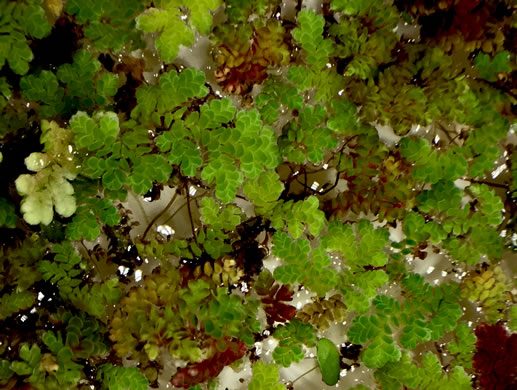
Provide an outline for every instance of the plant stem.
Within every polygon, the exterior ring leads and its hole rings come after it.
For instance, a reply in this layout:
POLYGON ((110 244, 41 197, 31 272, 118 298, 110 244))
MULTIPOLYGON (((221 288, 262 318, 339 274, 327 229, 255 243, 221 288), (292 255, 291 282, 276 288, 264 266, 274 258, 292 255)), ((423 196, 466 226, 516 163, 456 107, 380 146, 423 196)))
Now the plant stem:
POLYGON ((315 366, 299 376, 292 381, 291 380, 291 384, 295 385, 294 384, 294 383, 308 374, 318 368, 318 365, 315 366))
MULTIPOLYGON (((163 222, 166 223, 167 223, 176 216, 177 213, 187 205, 187 204, 186 200, 182 205, 177 208, 176 211, 174 211, 168 219, 163 222)), ((205 192, 197 196, 192 197, 190 198, 198 200, 199 196, 204 195, 207 193, 205 192)))
POLYGON ((144 209, 142 205, 141 199, 142 198, 131 191, 129 191, 129 194, 135 201, 142 214, 143 217, 146 222, 148 221, 148 216, 144 209))
POLYGON ((105 281, 106 279, 105 275, 101 272, 100 266, 98 262, 95 258, 95 257, 90 255, 89 251, 85 245, 83 240, 80 240, 79 242, 85 251, 89 259, 92 261, 93 265, 102 281, 105 281))
POLYGON ((142 237, 142 240, 146 240, 145 239, 150 229, 155 223, 172 205, 176 199, 178 193, 175 189, 175 192, 171 199, 165 207, 165 208, 156 215, 148 225, 146 228, 142 237))
POLYGON ((473 179, 469 180, 471 183, 480 184, 485 184, 489 186, 506 189, 507 190, 509 190, 509 186, 504 184, 497 183, 481 180, 476 180, 473 179))

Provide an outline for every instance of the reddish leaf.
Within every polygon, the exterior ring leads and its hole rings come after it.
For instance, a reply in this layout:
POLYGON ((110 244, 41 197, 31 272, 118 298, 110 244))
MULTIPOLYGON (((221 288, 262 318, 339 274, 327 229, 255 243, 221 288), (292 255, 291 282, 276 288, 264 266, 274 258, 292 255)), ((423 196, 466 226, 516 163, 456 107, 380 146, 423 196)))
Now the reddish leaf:
POLYGON ((243 357, 246 352, 246 344, 240 341, 227 341, 228 347, 222 353, 216 349, 216 351, 213 356, 198 363, 192 363, 183 368, 178 371, 171 381, 174 386, 187 389, 198 384, 203 383, 212 378, 214 378, 222 371, 224 367, 243 357))
POLYGON ((279 322, 285 322, 293 318, 296 314, 296 307, 282 303, 276 303, 276 306, 265 306, 264 309, 268 317, 268 322, 271 322, 271 324, 276 321, 279 322))
POLYGON ((293 318, 296 314, 296 309, 294 306, 283 303, 286 302, 291 301, 294 293, 288 286, 284 285, 280 286, 276 283, 267 290, 258 289, 256 290, 258 294, 264 296, 261 300, 266 314, 268 324, 271 325, 275 322, 285 322, 293 318))
POLYGON ((284 285, 282 285, 280 289, 277 293, 276 295, 276 299, 283 301, 291 301, 294 293, 292 290, 290 290, 288 286, 284 285))
POLYGON ((517 388, 517 334, 508 335, 505 329, 500 325, 494 325, 480 324, 476 329, 475 333, 478 339, 476 345, 477 350, 473 359, 474 363, 473 366, 480 375, 479 379, 482 389, 487 390, 511 390, 517 388))

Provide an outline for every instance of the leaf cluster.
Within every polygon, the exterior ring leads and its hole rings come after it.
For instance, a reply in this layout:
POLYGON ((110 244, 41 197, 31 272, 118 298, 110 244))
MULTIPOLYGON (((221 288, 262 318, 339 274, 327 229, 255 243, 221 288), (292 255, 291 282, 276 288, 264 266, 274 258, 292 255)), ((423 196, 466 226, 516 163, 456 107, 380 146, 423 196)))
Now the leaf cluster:
POLYGON ((511 387, 516 385, 517 381, 515 373, 517 370, 517 361, 515 352, 517 347, 517 334, 513 333, 508 335, 505 329, 500 325, 490 325, 482 323, 476 327, 475 333, 477 338, 476 346, 476 350, 473 361, 474 368, 480 375, 479 379, 480 385, 484 388, 498 388, 511 387))
POLYGON ((62 244, 55 244, 52 250, 55 255, 53 260, 44 260, 38 263, 38 268, 44 280, 47 280, 57 285, 62 298, 70 302, 83 311, 97 318, 104 318, 106 311, 106 305, 117 303, 120 300, 122 293, 119 287, 117 277, 104 282, 96 282, 91 285, 84 284, 83 281, 84 274, 87 270, 86 262, 79 256, 73 247, 69 242, 64 241, 62 244))
POLYGON ((399 389, 401 385, 411 388, 416 388, 425 390, 430 389, 463 389, 468 390, 472 389, 470 378, 462 367, 456 367, 446 374, 442 369, 442 365, 436 354, 429 352, 422 356, 421 366, 415 364, 409 354, 404 353, 399 361, 389 363, 381 369, 375 371, 375 377, 385 389, 399 389))
POLYGON ((212 17, 211 13, 217 9, 222 2, 219 0, 203 0, 196 3, 195 7, 184 1, 175 2, 167 1, 159 1, 155 3, 155 7, 149 8, 136 18, 136 28, 146 33, 158 32, 160 35, 156 40, 156 48, 164 61, 171 62, 178 55, 180 46, 189 46, 193 44, 195 40, 195 31, 204 34, 209 34, 212 24, 212 17), (188 18, 184 12, 187 8, 190 12, 188 18))
POLYGON ((253 365, 253 376, 248 386, 248 389, 253 390, 271 389, 272 390, 285 390, 285 385, 279 382, 280 377, 278 367, 273 364, 266 364, 261 361, 259 361, 253 365))
POLYGON ((95 0, 91 1, 83 0, 71 0, 66 3, 65 9, 70 15, 74 15, 78 23, 82 24, 85 36, 91 41, 96 49, 102 51, 112 50, 119 51, 129 42, 135 45, 139 44, 140 36, 135 28, 136 24, 135 17, 144 11, 144 2, 136 0, 126 1, 118 0, 106 2, 101 0, 95 0))
POLYGON ((277 327, 273 335, 277 339, 279 340, 278 346, 273 350, 272 356, 276 363, 285 367, 289 367, 294 362, 300 362, 305 356, 303 345, 309 347, 314 347, 316 344, 316 332, 312 325, 303 323, 303 322, 297 319, 292 319, 288 324, 277 327))
POLYGON ((303 239, 295 240, 291 239, 288 234, 281 232, 277 232, 273 237, 273 254, 277 256, 283 260, 284 264, 277 267, 274 271, 274 278, 279 281, 285 284, 289 284, 300 283, 321 297, 336 286, 338 279, 338 273, 332 267, 332 261, 323 248, 311 249, 308 241, 303 239))
POLYGON ((503 319, 505 315, 504 310, 507 305, 508 295, 505 293, 511 289, 511 284, 504 272, 499 266, 495 266, 488 269, 483 272, 473 272, 464 279, 460 289, 462 296, 480 307, 485 317, 486 322, 491 324, 503 319))
POLYGON ((363 220, 357 224, 357 233, 350 225, 335 221, 328 224, 328 232, 321 240, 321 245, 328 252, 334 253, 342 257, 343 267, 339 277, 338 285, 342 293, 348 310, 363 313, 369 310, 371 299, 377 295, 376 290, 388 282, 388 275, 382 268, 387 264, 388 258, 384 250, 389 241, 389 234, 387 230, 380 228, 375 230, 369 221, 363 220))
POLYGON ((112 364, 108 363, 101 366, 97 372, 97 379, 102 380, 103 386, 108 390, 147 390, 149 385, 147 378, 135 367, 125 367, 115 366, 112 364))
POLYGON ((42 6, 43 0, 27 0, 16 2, 5 1, 0 4, 0 27, 2 34, 0 41, 0 68, 7 62, 12 71, 19 75, 23 75, 27 73, 29 69, 29 64, 33 59, 33 54, 29 44, 29 39, 39 39, 43 38, 49 34, 51 30, 51 25, 45 14, 45 10, 42 6))
POLYGON ((216 352, 199 341, 208 338, 219 340, 234 338, 249 344, 253 343, 253 333, 259 330, 260 325, 255 318, 257 306, 251 301, 244 301, 235 294, 227 294, 227 289, 223 288, 212 289, 210 285, 202 279, 189 281, 185 287, 181 288, 182 279, 177 269, 171 268, 166 271, 156 272, 146 277, 143 286, 132 290, 122 301, 110 324, 110 338, 114 343, 115 350, 120 357, 129 355, 142 361, 155 361, 165 350, 173 357, 186 360, 193 363, 198 362, 204 357, 211 356, 216 352), (140 344, 144 345, 141 351, 135 347, 140 344))
POLYGON ((65 328, 64 332, 46 331, 41 337, 44 350, 37 344, 24 343, 20 346, 18 355, 20 360, 8 361, 2 359, 2 379, 7 379, 14 374, 18 375, 37 388, 46 389, 57 389, 63 386, 67 387, 76 386, 81 378, 85 377, 82 364, 77 363, 82 359, 103 355, 108 350, 99 333, 101 328, 97 321, 80 316, 75 316, 68 312, 60 318, 65 328))
POLYGON ((305 304, 296 314, 297 318, 301 319, 302 321, 310 323, 320 331, 325 330, 335 322, 341 322, 345 319, 347 306, 343 302, 340 294, 335 294, 326 299, 321 299, 313 300, 313 302, 305 304))
POLYGON ((370 339, 371 342, 362 353, 361 358, 368 367, 380 368, 390 361, 395 362, 400 359, 401 352, 392 335, 392 327, 401 329, 400 336, 400 346, 409 349, 413 349, 422 342, 441 339, 445 333, 456 328, 457 321, 462 316, 462 311, 458 302, 459 292, 456 285, 447 285, 432 287, 423 281, 422 277, 417 274, 410 274, 402 280, 403 295, 405 299, 401 302, 384 295, 379 295, 372 301, 376 310, 375 314, 357 316, 347 334, 350 341, 356 344, 363 344, 370 339))
POLYGON ((500 198, 484 184, 474 184, 466 188, 464 192, 449 181, 440 181, 432 185, 431 190, 424 190, 418 197, 418 209, 428 217, 427 223, 423 216, 416 213, 410 213, 406 216, 404 228, 406 235, 411 239, 421 242, 428 239, 435 244, 443 242, 454 258, 460 261, 472 264, 478 263, 482 255, 487 255, 491 258, 500 258, 502 251, 502 241, 494 227, 501 223, 503 204, 500 198), (462 204, 462 198, 466 194, 472 197, 471 203, 462 204))
POLYGON ((39 114, 41 118, 52 118, 58 115, 68 118, 78 111, 83 110, 93 111, 94 108, 99 108, 110 104, 119 87, 117 75, 104 70, 99 60, 86 50, 80 50, 73 56, 72 63, 65 63, 58 67, 55 73, 49 70, 44 70, 26 75, 20 81, 20 86, 25 99, 40 104, 39 114))

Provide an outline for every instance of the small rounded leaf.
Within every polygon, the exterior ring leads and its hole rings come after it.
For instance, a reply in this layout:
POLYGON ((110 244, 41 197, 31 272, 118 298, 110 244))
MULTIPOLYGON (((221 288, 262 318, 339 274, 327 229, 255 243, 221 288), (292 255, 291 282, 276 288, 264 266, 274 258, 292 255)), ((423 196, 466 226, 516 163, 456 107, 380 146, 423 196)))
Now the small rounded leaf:
POLYGON ((325 383, 330 386, 334 385, 339 381, 340 375, 340 358, 339 353, 335 345, 329 340, 324 338, 323 338, 318 341, 317 347, 317 358, 320 369, 322 374, 322 378, 325 383))

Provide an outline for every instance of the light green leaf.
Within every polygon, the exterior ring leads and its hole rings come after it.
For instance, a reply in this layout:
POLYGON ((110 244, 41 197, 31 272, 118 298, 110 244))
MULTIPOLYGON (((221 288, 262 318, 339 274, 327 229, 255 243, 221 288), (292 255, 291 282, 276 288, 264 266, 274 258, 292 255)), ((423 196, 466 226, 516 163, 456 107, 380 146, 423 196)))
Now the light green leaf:
POLYGON ((323 380, 326 384, 330 386, 334 386, 339 380, 340 376, 340 356, 338 351, 335 345, 329 340, 325 338, 323 338, 318 341, 317 348, 317 359, 322 375, 323 380))
POLYGON ((279 370, 277 366, 273 364, 266 364, 261 361, 259 361, 254 364, 252 369, 253 373, 252 379, 249 384, 248 387, 249 390, 284 390, 286 389, 284 384, 280 382, 279 370))

